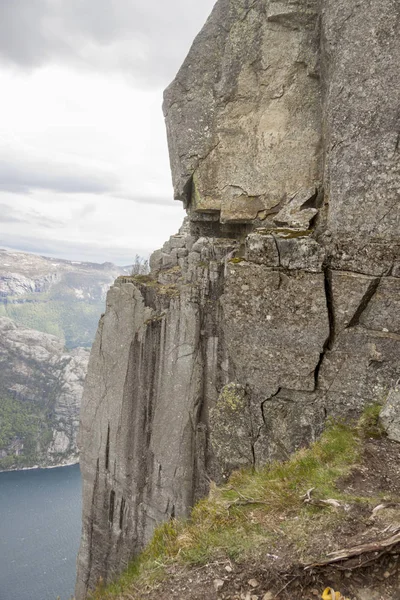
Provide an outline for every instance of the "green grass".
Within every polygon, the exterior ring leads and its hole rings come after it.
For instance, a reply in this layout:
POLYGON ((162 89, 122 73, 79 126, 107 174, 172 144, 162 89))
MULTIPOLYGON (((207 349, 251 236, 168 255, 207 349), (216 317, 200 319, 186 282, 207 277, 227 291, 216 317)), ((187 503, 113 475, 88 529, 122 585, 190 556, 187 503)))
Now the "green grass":
POLYGON ((270 548, 283 535, 300 550, 306 550, 310 541, 309 537, 317 530, 325 533, 337 525, 339 516, 337 511, 332 507, 319 508, 305 504, 303 497, 309 489, 314 488, 313 497, 321 499, 333 498, 347 500, 348 496, 340 492, 335 485, 340 478, 345 477, 360 460, 365 435, 372 422, 378 422, 379 408, 368 408, 358 425, 353 427, 340 423, 331 423, 318 441, 293 455, 287 462, 270 464, 257 471, 246 469, 233 473, 228 484, 221 487, 213 485, 209 496, 196 504, 188 521, 172 520, 158 527, 151 542, 141 555, 135 560, 116 582, 106 587, 102 586, 93 595, 94 600, 110 600, 126 598, 137 589, 153 584, 165 575, 165 568, 172 564, 185 566, 202 565, 222 557, 238 560, 249 560, 266 545, 270 548))

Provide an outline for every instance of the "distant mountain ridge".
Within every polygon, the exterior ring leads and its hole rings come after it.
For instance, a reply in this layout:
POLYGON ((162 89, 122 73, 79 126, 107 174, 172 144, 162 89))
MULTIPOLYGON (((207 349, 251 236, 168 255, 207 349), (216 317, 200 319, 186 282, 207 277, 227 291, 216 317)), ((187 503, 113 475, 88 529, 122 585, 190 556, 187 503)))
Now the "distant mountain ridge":
POLYGON ((48 258, 25 253, 0 250, 0 470, 38 466, 46 467, 67 464, 79 460, 76 439, 79 421, 79 412, 90 347, 93 341, 99 318, 104 309, 107 290, 118 276, 130 272, 130 267, 118 267, 111 263, 100 264, 48 258))
POLYGON ((130 272, 128 267, 119 267, 111 263, 100 264, 65 260, 43 257, 21 252, 14 252, 0 249, 0 316, 8 317, 22 326, 58 336, 65 344, 67 348, 90 347, 94 337, 99 317, 104 308, 106 292, 117 276, 130 272))

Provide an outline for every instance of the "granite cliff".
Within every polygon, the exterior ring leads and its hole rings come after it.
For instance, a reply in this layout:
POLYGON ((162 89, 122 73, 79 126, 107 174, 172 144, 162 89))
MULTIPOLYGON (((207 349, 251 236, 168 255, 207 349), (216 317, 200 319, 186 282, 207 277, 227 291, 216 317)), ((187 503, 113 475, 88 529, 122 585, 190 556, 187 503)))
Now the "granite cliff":
POLYGON ((80 435, 84 496, 82 541, 78 560, 77 599, 82 600, 101 577, 110 581, 147 542, 158 522, 187 514, 195 501, 208 492, 210 481, 222 481, 237 467, 285 458, 320 434, 328 417, 356 418, 367 405, 397 397, 393 391, 399 376, 400 313, 399 173, 400 40, 398 36, 400 5, 394 0, 363 0, 350 4, 342 0, 219 0, 172 85, 166 90, 164 107, 176 199, 182 200, 188 214, 181 231, 152 256, 150 276, 120 277, 108 293, 106 314, 102 317, 91 356, 84 395, 80 435))

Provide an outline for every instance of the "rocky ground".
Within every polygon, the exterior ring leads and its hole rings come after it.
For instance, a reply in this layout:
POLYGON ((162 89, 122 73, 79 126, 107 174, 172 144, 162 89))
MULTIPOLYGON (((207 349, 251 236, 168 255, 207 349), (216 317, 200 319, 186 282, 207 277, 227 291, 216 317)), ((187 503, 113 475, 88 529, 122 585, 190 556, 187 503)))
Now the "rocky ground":
POLYGON ((335 532, 320 533, 314 536, 309 532, 313 553, 325 552, 327 546, 354 548, 356 553, 335 563, 308 567, 293 560, 293 547, 281 543, 269 550, 262 549, 255 560, 236 564, 228 559, 222 559, 197 568, 185 569, 174 567, 169 569, 167 580, 149 593, 138 592, 137 598, 205 600, 315 600, 321 597, 324 590, 329 586, 351 600, 400 600, 400 504, 384 501, 385 498, 400 497, 400 444, 384 439, 378 440, 371 439, 365 446, 363 462, 338 484, 340 489, 355 496, 376 498, 378 494, 382 494, 382 505, 386 507, 374 514, 366 508, 360 509, 355 505, 345 509, 354 513, 352 518, 341 524, 335 532), (394 543, 380 547, 382 541, 391 539, 394 543), (368 551, 368 543, 376 548, 368 551), (327 536, 335 538, 327 541, 327 536))

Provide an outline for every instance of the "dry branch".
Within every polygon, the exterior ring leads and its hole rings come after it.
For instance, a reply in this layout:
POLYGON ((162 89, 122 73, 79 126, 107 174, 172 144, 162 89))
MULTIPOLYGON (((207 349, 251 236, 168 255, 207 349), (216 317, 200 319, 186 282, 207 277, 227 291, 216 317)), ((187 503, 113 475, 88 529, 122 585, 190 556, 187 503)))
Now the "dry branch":
POLYGON ((316 567, 329 565, 368 553, 373 552, 379 553, 378 556, 374 557, 366 562, 370 562, 378 558, 383 554, 391 550, 395 545, 400 544, 400 527, 397 527, 396 533, 390 537, 382 540, 378 540, 352 547, 353 548, 344 549, 330 553, 331 558, 329 558, 320 562, 307 565, 303 568, 306 570, 316 567))

